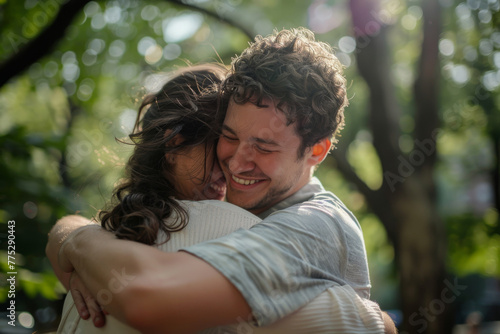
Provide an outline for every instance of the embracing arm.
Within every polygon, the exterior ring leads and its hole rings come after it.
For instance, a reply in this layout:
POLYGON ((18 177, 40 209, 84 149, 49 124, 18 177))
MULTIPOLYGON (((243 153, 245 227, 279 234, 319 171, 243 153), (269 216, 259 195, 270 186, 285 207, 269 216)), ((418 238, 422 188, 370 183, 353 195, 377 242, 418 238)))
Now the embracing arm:
POLYGON ((386 312, 382 312, 382 318, 383 316, 385 334, 397 334, 398 332, 396 328, 395 324, 393 320, 386 312))
POLYGON ((83 217, 75 215, 70 215, 59 220, 50 231, 48 241, 46 248, 46 254, 53 268, 55 274, 66 289, 69 290, 70 273, 61 270, 58 264, 58 255, 62 244, 72 232, 81 227, 91 224, 97 225, 91 221, 83 217))
MULTIPOLYGON (((75 267, 98 300, 109 311, 119 319, 142 331, 153 332, 164 332, 168 329, 174 332, 187 332, 227 323, 234 323, 238 320, 248 320, 250 312, 247 304, 239 293, 227 279, 209 265, 195 257, 185 253, 163 253, 154 248, 140 244, 116 239, 112 234, 99 229, 90 228, 79 231, 73 235, 63 249, 61 261, 67 271, 75 267)), ((386 333, 395 333, 387 328, 395 328, 392 322, 386 322, 386 333)), ((239 275, 246 275, 244 270, 240 270, 239 275)), ((51 232, 51 238, 57 237, 55 233, 51 232)))
POLYGON ((250 312, 249 306, 238 291, 222 274, 202 260, 192 255, 183 252, 175 253, 165 253, 144 244, 116 239, 113 234, 99 229, 85 228, 71 235, 61 248, 59 262, 63 270, 70 271, 74 268, 92 294, 105 309, 120 320, 141 331, 148 332, 193 332, 210 327, 237 322, 237 318, 248 319, 250 312))

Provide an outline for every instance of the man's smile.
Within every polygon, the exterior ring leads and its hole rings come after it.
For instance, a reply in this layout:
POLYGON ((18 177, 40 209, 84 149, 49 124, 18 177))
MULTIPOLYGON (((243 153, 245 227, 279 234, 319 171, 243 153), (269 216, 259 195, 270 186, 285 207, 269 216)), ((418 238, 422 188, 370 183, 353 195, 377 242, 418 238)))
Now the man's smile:
POLYGON ((231 176, 234 181, 239 184, 246 185, 251 185, 257 182, 259 182, 259 180, 250 180, 236 177, 236 176, 233 175, 231 176))
POLYGON ((259 187, 265 181, 267 181, 267 179, 258 179, 252 178, 254 179, 247 178, 240 176, 236 176, 232 174, 230 174, 230 178, 229 187, 236 190, 250 190, 254 188, 259 187))

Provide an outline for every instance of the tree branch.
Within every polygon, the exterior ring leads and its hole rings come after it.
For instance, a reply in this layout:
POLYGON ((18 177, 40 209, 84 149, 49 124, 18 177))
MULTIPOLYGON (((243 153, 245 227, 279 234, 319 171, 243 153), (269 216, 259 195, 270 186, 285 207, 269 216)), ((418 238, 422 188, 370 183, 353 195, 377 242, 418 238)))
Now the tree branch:
MULTIPOLYGON (((11 79, 20 74, 37 61, 50 53, 57 44, 64 36, 66 30, 72 22, 75 17, 90 0, 70 0, 61 6, 58 13, 52 22, 36 37, 25 44, 23 48, 18 52, 14 54, 6 61, 0 65, 0 88, 4 85, 11 79)), ((185 3, 179 0, 166 0, 166 1, 195 10, 217 19, 222 22, 235 27, 240 30, 252 41, 254 33, 227 17, 224 17, 206 9, 185 3)))
MULTIPOLYGON (((426 0, 423 4, 423 38, 419 63, 418 76, 414 83, 414 100, 416 105, 415 120, 415 129, 414 136, 417 141, 425 141, 434 140, 433 133, 439 126, 438 110, 439 98, 439 52, 438 47, 441 28, 441 8, 438 1, 432 0, 426 0)), ((432 168, 436 160, 436 149, 428 154, 424 164, 429 168, 432 168)))
POLYGON ((200 12, 216 19, 222 22, 234 27, 238 29, 242 32, 251 40, 253 40, 255 36, 254 32, 248 29, 239 23, 233 20, 228 17, 225 17, 213 12, 201 7, 196 6, 192 4, 186 3, 180 0, 166 0, 172 3, 200 12))
POLYGON ((37 36, 26 44, 19 52, 14 54, 6 61, 0 65, 0 88, 11 79, 21 73, 34 63, 46 55, 50 53, 64 35, 66 30, 76 16, 90 0, 70 0, 60 7, 59 12, 51 23, 37 36))
POLYGON ((391 211, 386 208, 387 204, 386 200, 387 196, 384 196, 385 188, 387 187, 382 187, 377 190, 373 190, 367 186, 365 182, 359 177, 347 160, 345 149, 337 149, 333 151, 332 156, 336 163, 336 167, 349 182, 353 183, 365 198, 371 210, 380 220, 384 226, 388 236, 389 240, 393 245, 397 249, 399 239, 397 238, 395 224, 396 220, 392 215, 391 211))
POLYGON ((351 0, 350 4, 352 16, 353 28, 357 43, 356 57, 359 72, 368 85, 370 93, 369 107, 370 111, 370 127, 373 137, 373 144, 379 156, 383 170, 396 172, 399 164, 398 158, 401 154, 399 147, 400 132, 399 127, 399 118, 400 112, 391 81, 389 58, 386 36, 386 30, 376 16, 378 12, 378 1, 351 0))
POLYGON ((354 184, 357 188, 366 198, 370 197, 374 191, 368 187, 364 181, 359 177, 347 160, 345 153, 346 152, 339 149, 336 149, 332 151, 332 156, 335 160, 337 168, 348 181, 354 184))

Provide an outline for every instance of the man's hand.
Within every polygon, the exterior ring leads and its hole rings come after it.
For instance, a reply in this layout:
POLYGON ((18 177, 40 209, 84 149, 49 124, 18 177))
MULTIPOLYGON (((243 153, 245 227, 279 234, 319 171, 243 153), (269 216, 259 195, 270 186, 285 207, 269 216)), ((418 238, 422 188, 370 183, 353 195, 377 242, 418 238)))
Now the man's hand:
POLYGON ((48 242, 46 248, 46 254, 51 264, 56 275, 67 290, 69 289, 70 274, 61 269, 59 265, 59 251, 61 246, 71 233, 83 226, 91 224, 96 225, 89 220, 83 217, 75 215, 71 215, 62 218, 57 222, 51 230, 48 236, 48 242))
POLYGON ((71 238, 78 234, 80 229, 91 227, 100 228, 100 225, 96 224, 90 220, 80 216, 72 215, 64 217, 58 221, 50 231, 46 248, 46 254, 51 264, 56 275, 67 290, 71 292, 76 307, 80 316, 84 319, 91 317, 93 322, 96 327, 102 327, 105 323, 105 315, 100 306, 93 297, 81 280, 79 275, 75 272, 72 264, 65 255, 64 250, 71 238))
POLYGON ((51 230, 48 236, 48 242, 46 248, 46 254, 51 264, 56 275, 67 290, 71 292, 76 307, 80 316, 84 319, 91 317, 93 322, 96 327, 102 327, 105 323, 105 316, 100 306, 92 296, 86 287, 80 279, 79 275, 73 271, 73 266, 66 257, 63 250, 66 241, 67 241, 77 234, 79 229, 86 228, 89 226, 94 226, 100 228, 100 226, 81 216, 72 215, 61 218, 54 226, 51 230))
MULTIPOLYGON (((174 333, 192 333, 206 328, 233 323, 239 318, 248 318, 251 312, 249 307, 242 295, 220 272, 202 260, 185 252, 166 253, 150 246, 135 242, 117 239, 114 234, 101 228, 85 227, 72 233, 63 244, 59 256, 60 265, 66 270, 75 269, 91 295, 99 297, 101 291, 106 293, 106 310, 118 320, 131 326, 142 332, 162 332, 167 328, 174 333)), ((84 294, 73 298, 80 300, 78 310, 82 310, 81 301, 87 302, 84 294)), ((92 310, 88 309, 91 317, 92 310)))
POLYGON ((385 334, 397 334, 398 332, 396 328, 393 320, 386 312, 382 312, 383 319, 384 323, 385 330, 385 334))
POLYGON ((77 310, 82 319, 88 319, 90 315, 93 322, 96 327, 101 327, 105 325, 105 314, 106 314, 98 303, 93 297, 88 290, 81 280, 78 274, 74 270, 71 274, 69 282, 70 290, 77 310))

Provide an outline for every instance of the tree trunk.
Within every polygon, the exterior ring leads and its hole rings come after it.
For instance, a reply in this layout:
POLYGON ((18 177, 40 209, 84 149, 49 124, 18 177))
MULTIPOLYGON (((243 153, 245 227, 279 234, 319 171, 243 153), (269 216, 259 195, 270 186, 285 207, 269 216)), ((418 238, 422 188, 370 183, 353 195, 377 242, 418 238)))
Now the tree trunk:
POLYGON ((415 147, 408 155, 401 153, 398 143, 400 134, 399 125, 400 109, 392 83, 386 34, 387 29, 381 19, 384 15, 379 10, 377 1, 351 0, 350 4, 357 47, 356 57, 359 71, 370 89, 370 126, 373 137, 373 144, 379 157, 384 173, 384 182, 380 189, 374 191, 365 186, 349 166, 342 152, 336 153, 339 169, 348 179, 356 183, 373 211, 382 222, 395 249, 396 262, 400 275, 400 295, 403 314, 402 333, 451 333, 450 313, 452 308, 450 304, 462 287, 446 279, 445 261, 446 257, 446 238, 443 224, 437 212, 435 184, 433 174, 436 157, 436 138, 438 134, 438 94, 439 76, 438 45, 440 29, 440 8, 436 1, 430 0, 423 1, 424 23, 422 49, 417 76, 414 86, 415 115, 415 147))
POLYGON ((448 304, 457 297, 447 292, 443 297, 442 292, 446 289, 445 262, 446 248, 444 228, 435 208, 435 203, 429 199, 425 185, 426 181, 421 172, 416 172, 412 176, 408 177, 403 185, 397 188, 392 197, 388 202, 398 221, 399 238, 398 259, 397 265, 400 273, 400 294, 403 317, 402 329, 409 333, 451 333, 450 314, 452 307, 448 304))

